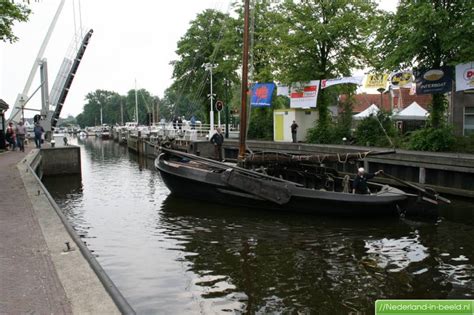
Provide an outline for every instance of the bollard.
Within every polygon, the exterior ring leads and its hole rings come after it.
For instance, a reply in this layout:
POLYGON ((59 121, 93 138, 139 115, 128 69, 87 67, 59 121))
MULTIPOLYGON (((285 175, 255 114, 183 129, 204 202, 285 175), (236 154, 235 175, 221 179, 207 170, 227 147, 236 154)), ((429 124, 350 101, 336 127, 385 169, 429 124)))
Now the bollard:
POLYGON ((55 147, 55 140, 51 140, 51 141, 50 144, 51 142, 51 147, 55 147))

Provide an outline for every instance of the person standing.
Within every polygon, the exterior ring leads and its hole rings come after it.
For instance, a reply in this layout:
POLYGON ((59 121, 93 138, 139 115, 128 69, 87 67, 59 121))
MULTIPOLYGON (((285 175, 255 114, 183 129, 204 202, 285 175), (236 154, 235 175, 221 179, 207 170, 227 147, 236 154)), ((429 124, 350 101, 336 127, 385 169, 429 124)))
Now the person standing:
POLYGON ((295 120, 293 120, 293 124, 291 125, 292 141, 293 143, 297 143, 297 130, 299 126, 298 125, 295 120))
POLYGON ((24 125, 23 120, 21 120, 16 128, 16 132, 17 144, 20 150, 20 151, 24 152, 24 143, 27 131, 25 126, 24 125))
POLYGON ((384 172, 382 171, 384 170, 380 170, 374 173, 365 173, 365 171, 363 167, 359 168, 356 177, 353 182, 353 188, 352 193, 361 194, 370 194, 370 191, 367 184, 367 180, 373 178, 378 175, 384 172))
POLYGON ((191 125, 191 129, 194 130, 195 128, 196 123, 196 119, 194 115, 193 115, 190 120, 191 125))
POLYGON ((42 126, 41 126, 39 122, 35 123, 34 131, 35 141, 36 148, 41 148, 42 134, 43 136, 44 130, 42 126))
POLYGON ((216 132, 212 137, 211 136, 210 142, 214 144, 215 155, 215 159, 219 161, 223 161, 222 154, 222 145, 224 141, 224 137, 221 132, 221 129, 217 127, 216 132))
POLYGON ((173 129, 177 129, 177 125, 178 119, 175 115, 172 121, 173 125, 173 129))
POLYGON ((10 121, 6 130, 6 139, 9 144, 10 150, 14 151, 16 147, 16 136, 12 121, 11 123, 10 121))

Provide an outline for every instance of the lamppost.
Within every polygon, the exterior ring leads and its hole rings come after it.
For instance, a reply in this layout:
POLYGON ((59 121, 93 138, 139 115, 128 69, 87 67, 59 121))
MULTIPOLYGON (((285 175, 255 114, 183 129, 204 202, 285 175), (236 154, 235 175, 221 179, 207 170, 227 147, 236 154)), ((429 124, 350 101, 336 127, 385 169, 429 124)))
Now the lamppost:
POLYGON ((213 99, 214 99, 213 90, 213 69, 217 67, 219 65, 210 63, 207 63, 202 66, 204 67, 206 71, 210 71, 210 96, 209 94, 210 100, 210 128, 209 135, 210 137, 212 133, 214 128, 214 113, 213 108, 214 104, 213 99))
POLYGON ((380 94, 380 109, 384 108, 383 107, 383 93, 385 92, 385 88, 380 87, 380 88, 377 89, 377 90, 380 94))
POLYGON ((225 119, 226 123, 225 130, 225 138, 229 138, 229 107, 228 90, 231 86, 231 81, 227 79, 224 80, 225 88, 225 96, 226 100, 225 107, 225 119))

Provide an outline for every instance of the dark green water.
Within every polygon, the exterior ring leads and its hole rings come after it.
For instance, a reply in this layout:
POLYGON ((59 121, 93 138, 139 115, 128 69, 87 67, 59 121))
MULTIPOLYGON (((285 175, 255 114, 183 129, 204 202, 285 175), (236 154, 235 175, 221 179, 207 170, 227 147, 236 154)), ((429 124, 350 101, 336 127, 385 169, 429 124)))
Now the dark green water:
POLYGON ((442 210, 443 216, 437 223, 425 223, 398 219, 370 220, 344 219, 285 214, 228 207, 206 203, 173 198, 152 166, 152 161, 143 161, 114 142, 88 139, 84 141, 71 139, 82 147, 82 177, 63 177, 45 178, 44 182, 73 225, 97 256, 100 263, 136 311, 141 314, 276 313, 319 313, 324 314, 373 313, 375 299, 383 298, 438 299, 474 298, 474 203, 456 200, 453 206, 442 210))

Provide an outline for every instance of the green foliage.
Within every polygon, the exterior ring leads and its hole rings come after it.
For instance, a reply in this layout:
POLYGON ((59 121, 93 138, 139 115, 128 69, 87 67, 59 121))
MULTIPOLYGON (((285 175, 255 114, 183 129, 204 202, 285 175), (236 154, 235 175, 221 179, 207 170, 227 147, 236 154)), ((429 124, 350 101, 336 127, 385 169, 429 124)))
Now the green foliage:
POLYGON ((335 97, 339 93, 348 94, 349 96, 346 101, 340 104, 341 108, 336 121, 331 121, 319 120, 316 126, 308 130, 307 141, 311 143, 330 144, 343 144, 343 138, 350 139, 351 137, 352 115, 353 94, 355 91, 355 87, 341 87, 339 88, 335 87, 332 89, 327 91, 326 97, 330 97, 333 92, 335 97))
POLYGON ((471 136, 461 136, 455 137, 455 142, 452 148, 452 151, 456 152, 460 152, 474 154, 474 134, 469 135, 471 136))
POLYGON ((18 37, 13 34, 12 27, 16 21, 21 22, 27 22, 31 11, 27 6, 21 4, 17 4, 12 1, 8 0, 1 0, 0 3, 0 40, 4 42, 8 42, 12 43, 18 40, 18 37))
MULTIPOLYGON (((83 108, 83 112, 76 117, 77 123, 83 127, 88 126, 95 126, 100 124, 100 109, 102 106, 103 116, 103 123, 112 124, 122 124, 122 119, 121 114, 123 108, 123 122, 131 121, 135 121, 135 90, 130 90, 125 97, 113 91, 101 90, 100 89, 89 93, 85 96, 86 103, 83 108)), ((161 101, 157 97, 153 97, 148 91, 141 89, 137 91, 137 98, 139 123, 143 124, 147 124, 147 113, 152 113, 156 102, 160 102, 160 112, 159 117, 163 117, 162 113, 170 112, 163 105, 161 101)))
POLYGON ((471 1, 461 0, 446 1, 434 0, 401 0, 396 13, 388 14, 378 33, 376 42, 382 68, 389 69, 409 68, 414 66, 437 67, 444 65, 452 65, 456 63, 471 61, 472 57, 472 40, 474 36, 474 29, 472 25, 474 18, 474 12, 471 1))
MULTIPOLYGON (((375 1, 362 1, 346 0, 332 1, 328 0, 295 2, 289 0, 284 2, 276 9, 281 13, 275 16, 275 42, 279 43, 274 48, 275 62, 279 80, 285 83, 300 82, 349 75, 353 69, 363 68, 368 55, 370 55, 368 44, 376 25, 381 12, 377 11, 375 1)), ((319 142, 326 143, 326 135, 331 129, 331 119, 328 109, 330 102, 326 90, 321 90, 319 94, 318 106, 319 120, 311 138, 317 138, 319 142)))
MULTIPOLYGON (((377 33, 377 40, 374 41, 375 49, 378 53, 373 60, 378 68, 390 70, 417 67, 439 67, 443 65, 453 65, 457 63, 472 61, 472 40, 474 36, 474 28, 472 24, 474 20, 474 13, 472 1, 460 0, 447 1, 433 0, 401 0, 396 13, 388 14, 377 33)), ((432 126, 436 128, 442 125, 445 111, 444 96, 434 94, 431 115, 432 126)))
POLYGON ((354 136, 355 136, 356 144, 361 145, 377 146, 382 147, 392 146, 387 136, 392 140, 397 134, 389 113, 379 111, 377 115, 373 115, 366 118, 361 121, 356 128, 354 136))
POLYGON ((252 108, 250 118, 248 133, 248 138, 250 139, 269 140, 273 140, 273 108, 252 108))
POLYGON ((453 134, 452 128, 449 126, 444 126, 436 128, 429 127, 419 130, 415 131, 411 134, 409 142, 409 149, 423 151, 432 151, 436 152, 441 151, 447 151, 451 150, 454 146, 456 140, 453 134))
POLYGON ((239 82, 236 71, 240 62, 240 50, 241 38, 236 31, 236 21, 227 14, 214 10, 208 9, 197 15, 196 19, 190 22, 190 26, 178 43, 176 52, 178 59, 172 62, 174 82, 170 92, 170 99, 176 106, 177 112, 190 111, 183 109, 183 106, 197 106, 201 108, 192 112, 197 112, 202 120, 208 120, 208 115, 203 114, 209 111, 209 100, 207 96, 210 91, 210 80, 209 71, 202 66, 207 63, 212 63, 218 65, 213 71, 213 93, 216 94, 216 99, 224 99, 227 91, 224 82, 225 78, 235 83, 239 82))
POLYGON ((433 94, 432 96, 431 113, 429 117, 428 125, 433 127, 436 128, 443 125, 445 123, 445 119, 444 114, 448 107, 448 101, 444 95, 442 94, 433 94))
POLYGON ((326 144, 333 144, 338 142, 336 128, 331 124, 317 124, 316 127, 312 128, 309 129, 307 135, 307 142, 311 143, 326 144))
POLYGON ((67 127, 72 126, 77 124, 77 121, 75 117, 71 115, 70 115, 65 118, 59 118, 58 125, 60 127, 67 127))

